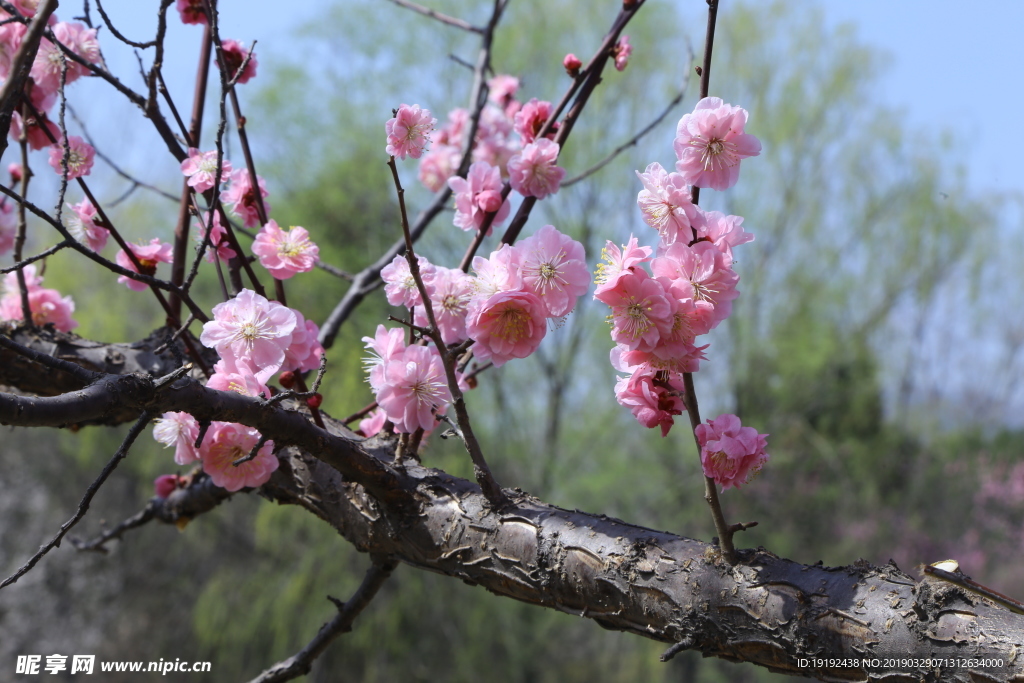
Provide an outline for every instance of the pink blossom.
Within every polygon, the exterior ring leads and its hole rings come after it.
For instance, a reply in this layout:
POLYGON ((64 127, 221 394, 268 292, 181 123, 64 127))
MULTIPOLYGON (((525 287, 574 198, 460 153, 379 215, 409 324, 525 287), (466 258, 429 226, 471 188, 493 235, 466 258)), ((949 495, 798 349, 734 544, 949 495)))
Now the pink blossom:
POLYGON ((252 368, 245 362, 229 363, 222 359, 213 366, 214 374, 208 379, 206 387, 220 391, 237 393, 244 396, 269 398, 271 393, 263 378, 255 375, 252 368))
POLYGON ((639 369, 646 371, 661 371, 678 374, 699 372, 701 360, 707 360, 703 352, 710 346, 708 345, 698 347, 692 344, 684 344, 674 355, 668 356, 659 354, 665 346, 659 343, 650 351, 643 351, 636 349, 630 349, 626 344, 617 344, 612 350, 612 365, 621 372, 633 372, 639 369))
POLYGON ((289 231, 282 230, 272 218, 259 232, 252 246, 252 251, 259 259, 260 263, 278 280, 286 280, 299 273, 307 272, 313 269, 318 259, 319 247, 309 239, 308 231, 300 226, 292 226, 289 231))
POLYGON ((473 283, 474 293, 474 298, 482 302, 497 293, 523 289, 521 270, 521 260, 522 254, 520 250, 508 244, 503 244, 499 249, 495 251, 486 259, 480 256, 475 256, 472 265, 476 276, 473 283))
MULTIPOLYGON (((547 101, 540 101, 534 97, 514 115, 514 129, 520 136, 524 145, 534 142, 538 134, 550 116, 553 110, 552 104, 547 101)), ((558 129, 558 124, 556 120, 546 137, 553 138, 558 129)))
MULTIPOLYGON (((157 264, 161 262, 168 263, 173 262, 173 245, 166 243, 161 243, 158 238, 153 238, 148 245, 142 245, 128 244, 129 247, 138 260, 141 267, 141 272, 123 250, 118 251, 115 258, 118 265, 130 271, 150 276, 155 276, 157 264)), ((150 285, 123 275, 118 277, 118 282, 124 284, 133 291, 143 291, 150 285)))
POLYGON ((671 295, 667 292, 662 280, 651 278, 643 269, 637 268, 631 272, 621 275, 613 287, 595 294, 595 298, 611 307, 612 339, 633 349, 651 351, 658 343, 663 335, 670 333, 674 322, 670 301, 671 295))
POLYGON ((486 234, 490 234, 494 225, 498 225, 506 219, 510 210, 510 205, 507 200, 502 201, 501 192, 503 186, 499 169, 479 160, 471 165, 466 178, 453 177, 448 180, 448 184, 455 194, 456 213, 454 219, 454 225, 466 231, 473 229, 480 230, 488 214, 497 212, 486 234))
POLYGON ((679 241, 689 242, 694 238, 691 226, 698 218, 698 209, 692 202, 691 194, 682 175, 678 173, 667 173, 659 163, 655 162, 647 167, 644 173, 636 172, 645 188, 638 194, 637 203, 647 224, 658 231, 664 243, 669 244, 679 241))
POLYGON ((156 497, 165 499, 173 493, 178 487, 179 483, 179 479, 178 475, 172 474, 166 474, 155 477, 154 484, 154 492, 156 497))
POLYGON ((297 310, 292 309, 296 317, 296 326, 292 334, 292 340, 285 352, 285 358, 282 366, 285 370, 308 371, 318 369, 324 350, 318 339, 319 329, 315 322, 307 319, 297 310))
POLYGON ((524 288, 540 297, 550 317, 564 317, 574 309, 577 298, 586 292, 590 284, 590 274, 586 266, 584 249, 582 244, 561 233, 551 225, 545 225, 533 235, 523 240, 517 247, 521 254, 521 272, 524 288))
POLYGON ((660 256, 652 261, 651 268, 655 276, 669 280, 674 295, 680 299, 693 299, 697 307, 710 308, 712 313, 709 320, 710 326, 706 329, 698 327, 694 330, 696 334, 704 334, 727 318, 731 312, 732 302, 739 294, 736 288, 740 277, 730 268, 731 260, 712 243, 700 240, 691 247, 682 242, 676 242, 665 249, 660 256))
POLYGON ((555 165, 559 152, 559 145, 544 137, 525 146, 520 154, 512 157, 508 163, 511 187, 524 196, 531 196, 542 199, 550 194, 557 193, 561 182, 565 175, 565 169, 555 165))
MULTIPOLYGON (((60 48, 46 37, 40 39, 40 44, 30 72, 35 85, 45 93, 54 93, 59 89, 63 60, 67 65, 65 83, 70 84, 79 78, 90 73, 88 68, 64 56, 60 48)), ((57 41, 87 62, 102 65, 101 54, 97 39, 97 29, 87 28, 79 23, 58 22, 53 25, 52 31, 57 41)))
MULTIPOLYGON (((432 308, 438 328, 445 344, 454 344, 466 340, 466 316, 473 289, 473 279, 460 270, 446 268, 438 266, 433 281, 433 291, 430 296, 432 308)), ((425 328, 429 323, 424 306, 417 306, 415 313, 414 323, 425 328)))
POLYGON ((451 401, 451 395, 446 382, 443 364, 436 348, 416 345, 407 348, 384 363, 383 384, 377 394, 377 401, 399 433, 411 433, 418 429, 431 430, 435 424, 434 411, 442 412, 451 401))
MULTIPOLYGON (((59 291, 40 287, 44 278, 36 275, 36 267, 30 264, 23 269, 29 301, 29 308, 32 319, 31 324, 38 326, 53 324, 58 331, 67 332, 78 326, 78 322, 71 318, 75 305, 71 296, 61 297, 59 291)), ((22 301, 16 272, 12 272, 3 277, 4 294, 0 300, 0 320, 18 321, 23 319, 22 301)))
POLYGON ((731 414, 724 414, 696 427, 695 432, 701 448, 701 460, 705 476, 711 477, 725 490, 748 482, 758 473, 770 457, 765 451, 767 434, 760 434, 753 428, 742 426, 739 418, 731 414))
POLYGON ((0 78, 4 79, 8 78, 12 59, 17 51, 27 30, 27 26, 18 22, 12 22, 0 26, 0 78))
POLYGON ((692 185, 720 190, 724 190, 736 184, 739 174, 739 164, 742 159, 760 154, 761 144, 755 136, 743 132, 748 116, 744 109, 726 104, 718 97, 707 97, 698 102, 693 113, 684 115, 678 123, 674 147, 677 158, 676 168, 692 185))
POLYGON ((175 461, 178 465, 185 466, 199 459, 199 453, 194 445, 199 433, 199 425, 193 416, 184 412, 167 412, 154 422, 153 438, 167 447, 175 446, 175 461))
POLYGON ((421 159, 418 174, 418 178, 423 185, 433 192, 439 191, 454 174, 460 159, 460 153, 457 146, 442 144, 434 144, 432 150, 426 153, 421 159))
POLYGON ((17 235, 17 216, 15 212, 13 203, 4 198, 0 203, 0 255, 5 254, 12 249, 17 235))
POLYGON ((366 438, 370 438, 380 432, 387 420, 387 414, 379 408, 373 411, 359 422, 359 426, 356 433, 366 438))
POLYGON ((629 377, 619 377, 615 387, 615 393, 617 402, 630 410, 639 423, 648 428, 660 427, 664 438, 674 423, 674 416, 682 414, 686 410, 682 397, 684 389, 682 380, 677 377, 664 378, 663 374, 650 371, 636 371, 629 377))
POLYGON ((257 60, 254 54, 250 58, 250 51, 234 40, 225 38, 222 42, 222 49, 227 73, 229 78, 237 78, 237 84, 244 84, 256 76, 257 60), (239 75, 240 69, 248 56, 249 60, 239 75))
MULTIPOLYGON (((222 201, 237 215, 242 218, 244 227, 256 227, 260 222, 258 203, 249 173, 247 169, 239 169, 232 172, 230 186, 221 196, 222 201)), ((265 199, 269 195, 263 177, 257 176, 260 196, 265 199)), ((264 199, 263 203, 265 211, 269 214, 271 207, 264 199)))
MULTIPOLYGON (((94 162, 95 149, 78 136, 70 136, 68 140, 69 154, 67 162, 68 179, 73 179, 89 175, 94 162)), ((60 176, 63 172, 64 144, 60 141, 49 149, 49 163, 60 176)))
MULTIPOLYGON (((386 266, 381 270, 381 277, 385 284, 385 293, 388 301, 391 305, 411 308, 422 303, 422 299, 417 285, 410 270, 408 261, 405 255, 398 255, 386 266)), ((433 293, 433 280, 436 267, 428 261, 425 257, 417 255, 417 262, 421 278, 428 296, 433 293)))
POLYGON ((568 75, 575 77, 579 75, 579 72, 582 66, 582 62, 574 53, 568 53, 563 60, 563 65, 568 75))
POLYGON ((647 246, 639 246, 637 238, 631 235, 626 245, 622 245, 621 249, 609 240, 602 250, 602 259, 604 263, 597 264, 595 281, 598 285, 594 298, 598 300, 598 295, 615 287, 619 279, 625 275, 632 272, 635 267, 650 260, 652 249, 647 246))
POLYGON ((213 307, 213 320, 205 323, 200 338, 201 343, 217 350, 221 357, 230 363, 248 362, 260 377, 273 375, 282 366, 297 320, 293 311, 277 302, 272 302, 250 290, 243 289, 235 298, 213 307))
POLYGON ((614 65, 617 70, 621 72, 626 68, 628 61, 633 49, 629 42, 629 36, 624 34, 612 49, 612 53, 614 58, 614 65))
MULTIPOLYGON (((204 153, 195 148, 189 148, 189 157, 181 163, 181 171, 188 179, 186 184, 201 193, 213 188, 217 183, 215 179, 217 164, 217 150, 212 150, 204 153)), ((222 158, 222 164, 220 182, 226 182, 231 174, 231 162, 222 158)))
POLYGON ((176 7, 179 12, 182 22, 186 24, 208 24, 208 19, 205 10, 203 0, 177 0, 176 7))
POLYGON ((279 465, 277 457, 273 455, 274 443, 271 439, 262 446, 254 459, 236 466, 232 463, 249 454, 259 441, 261 435, 256 429, 233 423, 213 422, 200 450, 204 470, 211 478, 214 484, 233 492, 246 487, 257 487, 267 482, 279 465))
POLYGON ((512 358, 524 358, 535 352, 546 332, 547 310, 537 295, 524 291, 508 291, 495 294, 485 300, 474 302, 467 318, 467 334, 476 342, 475 353, 480 360, 490 360, 498 368, 512 358))
MULTIPOLYGON (((38 10, 40 0, 11 0, 11 3, 19 13, 26 17, 34 17, 38 10)), ((55 18, 51 15, 49 22, 51 25, 55 23, 55 18)))
POLYGON ((397 111, 395 117, 390 119, 386 123, 387 143, 386 152, 390 155, 404 160, 408 156, 419 159, 430 141, 430 134, 438 120, 431 117, 429 110, 422 109, 417 105, 411 105, 402 104, 397 111))
POLYGON ((742 224, 744 219, 740 216, 726 215, 717 211, 707 211, 699 210, 702 215, 702 219, 698 224, 698 238, 705 238, 709 240, 722 252, 728 256, 728 264, 732 264, 732 248, 754 240, 754 235, 744 231, 742 224))
MULTIPOLYGON (((210 247, 206 250, 205 257, 207 262, 213 263, 216 258, 226 262, 237 255, 230 245, 226 230, 220 221, 220 212, 216 210, 213 214, 212 225, 210 225, 210 247)), ((204 242, 206 237, 204 225, 201 221, 195 224, 196 229, 194 236, 195 241, 200 244, 204 242)), ((205 212, 202 217, 203 221, 209 221, 209 212, 205 212)))
POLYGON ((95 252, 101 251, 105 246, 109 237, 109 230, 98 225, 97 220, 97 211, 88 198, 84 198, 80 203, 73 205, 67 204, 72 213, 67 222, 68 232, 79 242, 86 245, 95 252))
POLYGON ((448 145, 453 147, 460 151, 462 147, 462 137, 465 129, 469 122, 470 115, 468 110, 464 108, 455 108, 449 112, 447 117, 448 121, 442 128, 437 131, 433 141, 438 144, 448 145))
POLYGON ((368 383, 376 394, 384 387, 384 365, 393 359, 402 355, 406 347, 403 329, 395 328, 389 329, 382 325, 378 325, 374 338, 364 336, 362 340, 365 344, 365 348, 369 350, 370 354, 363 362, 368 374, 368 383))
MULTIPOLYGON (((61 135, 59 128, 42 113, 41 124, 39 119, 31 115, 26 119, 28 123, 25 133, 30 149, 39 150, 53 145, 51 139, 60 139, 61 135)), ((19 112, 13 112, 11 121, 10 138, 16 140, 20 139, 22 132, 22 118, 19 112)))
POLYGON ((11 177, 11 184, 19 183, 22 180, 24 172, 22 165, 16 162, 13 162, 8 165, 8 171, 11 177))
POLYGON ((506 107, 514 97, 520 85, 520 79, 510 75, 499 74, 491 78, 488 82, 489 91, 488 98, 502 108, 506 107))

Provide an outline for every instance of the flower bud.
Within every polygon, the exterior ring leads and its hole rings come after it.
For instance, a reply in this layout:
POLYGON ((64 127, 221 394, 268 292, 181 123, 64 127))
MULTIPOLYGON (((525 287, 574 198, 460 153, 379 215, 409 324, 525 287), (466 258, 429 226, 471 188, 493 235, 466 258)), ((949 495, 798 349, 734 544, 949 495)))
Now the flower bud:
POLYGON ((286 371, 281 373, 279 377, 279 383, 283 388, 288 389, 292 388, 295 384, 296 379, 294 371, 286 371))
POLYGON ((567 74, 574 78, 579 75, 579 71, 582 66, 581 60, 572 53, 568 53, 563 60, 563 66, 565 67, 567 74))
POLYGON ((320 393, 316 393, 306 399, 307 404, 310 408, 315 409, 319 408, 322 403, 322 396, 320 393))

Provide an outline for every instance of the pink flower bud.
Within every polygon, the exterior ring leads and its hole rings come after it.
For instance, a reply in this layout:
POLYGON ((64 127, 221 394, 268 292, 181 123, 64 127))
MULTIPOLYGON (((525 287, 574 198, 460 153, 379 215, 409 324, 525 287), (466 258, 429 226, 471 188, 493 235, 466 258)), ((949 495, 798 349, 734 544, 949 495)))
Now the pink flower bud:
POLYGON ((155 495, 160 498, 166 498, 178 488, 179 476, 172 474, 165 474, 157 477, 154 481, 155 495))
POLYGON ((8 165, 8 170, 11 176, 11 180, 12 184, 16 183, 21 181, 23 176, 23 172, 21 164, 17 163, 12 163, 8 165))
POLYGON ((501 193, 493 190, 487 190, 478 194, 476 199, 479 206, 483 211, 490 213, 496 212, 501 206, 502 202, 501 193))
POLYGON ((572 53, 568 53, 563 60, 563 65, 569 75, 573 77, 577 76, 582 65, 581 60, 572 53))

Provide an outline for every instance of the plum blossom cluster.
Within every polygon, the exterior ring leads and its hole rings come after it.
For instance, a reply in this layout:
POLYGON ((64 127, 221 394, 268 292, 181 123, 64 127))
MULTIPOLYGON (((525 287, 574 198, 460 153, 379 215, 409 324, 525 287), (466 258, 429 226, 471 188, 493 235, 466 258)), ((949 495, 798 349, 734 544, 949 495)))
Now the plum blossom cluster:
MULTIPOLYGON (((475 358, 499 366, 515 358, 525 358, 536 350, 546 333, 549 319, 559 319, 573 311, 577 300, 590 286, 583 245, 548 225, 514 246, 505 244, 488 257, 476 256, 473 262, 474 275, 432 264, 418 256, 419 270, 441 337, 447 346, 472 340, 475 358)), ((428 431, 435 425, 435 414, 443 414, 451 399, 438 349, 432 346, 406 345, 402 329, 386 329, 382 324, 373 338, 363 338, 372 355, 367 362, 370 383, 384 417, 372 415, 360 429, 368 435, 380 429, 386 419, 393 423, 397 432, 407 433, 421 428, 428 431)), ((389 304, 412 308, 416 325, 425 326, 429 323, 419 290, 404 257, 398 257, 381 271, 389 304)))
POLYGON ((388 136, 387 152, 395 156, 420 158, 419 179, 431 191, 437 191, 448 185, 455 195, 456 214, 453 223, 464 230, 481 229, 487 215, 494 214, 491 225, 501 224, 509 213, 509 203, 501 197, 504 182, 508 181, 512 189, 524 197, 543 198, 558 191, 566 170, 556 165, 561 146, 553 141, 559 127, 556 121, 542 138, 539 134, 554 111, 551 103, 533 98, 524 103, 516 99, 520 80, 509 75, 497 75, 489 81, 489 99, 481 114, 472 145, 472 164, 465 179, 454 175, 464 152, 471 113, 459 107, 449 112, 446 123, 435 130, 437 121, 417 105, 403 105, 386 125, 388 136), (430 152, 424 152, 429 142, 430 152))
MULTIPOLYGON (((68 332, 79 325, 71 316, 76 308, 70 295, 62 297, 57 290, 42 287, 43 277, 37 274, 35 266, 30 264, 23 269, 28 294, 29 308, 32 317, 31 324, 38 326, 52 324, 60 332, 68 332)), ((20 321, 24 319, 21 292, 17 278, 17 273, 13 272, 3 276, 3 293, 0 297, 0 321, 20 321)))
MULTIPOLYGON (((636 199, 645 223, 658 233, 657 247, 642 246, 634 236, 622 248, 608 241, 598 268, 596 298, 610 307, 611 336, 616 345, 611 354, 611 363, 620 374, 615 387, 616 398, 644 427, 660 427, 663 436, 668 434, 676 416, 685 412, 683 374, 697 371, 708 345, 697 346, 697 338, 711 331, 730 315, 740 276, 733 270, 733 248, 754 239, 742 226, 744 218, 701 209, 692 200, 692 186, 725 189, 737 182, 740 159, 760 153, 760 142, 743 131, 748 113, 717 98, 705 98, 679 122, 674 146, 677 154, 676 171, 670 172, 656 162, 637 174, 643 186, 636 199)), ((719 455, 703 457, 706 472, 725 487, 739 484, 764 461, 763 442, 751 437, 750 432, 742 431, 743 448, 750 447, 749 459, 734 463, 738 451, 731 444, 719 455)), ((719 419, 731 438, 740 438, 738 417, 734 423, 724 416, 719 419)))
MULTIPOLYGON (((62 46, 88 63, 103 65, 96 29, 77 22, 61 22, 52 14, 49 21, 49 28, 56 43, 47 36, 42 37, 25 86, 29 113, 25 114, 17 107, 13 113, 10 129, 10 139, 18 141, 24 133, 31 150, 49 149, 49 163, 59 175, 63 173, 65 145, 61 132, 48 114, 57 101, 63 70, 65 85, 69 85, 90 73, 88 67, 66 57, 62 51, 62 46)), ((37 2, 22 2, 11 5, 18 12, 14 15, 0 9, 0 75, 0 79, 8 79, 14 56, 24 39, 27 29, 24 19, 33 17, 37 10, 37 2)), ((67 140, 67 174, 72 179, 90 174, 96 151, 79 136, 69 136, 67 140)))
POLYGON ((696 427, 695 432, 701 449, 700 458, 705 476, 712 477, 724 490, 731 487, 739 488, 741 484, 747 483, 757 476, 769 458, 766 452, 766 434, 759 434, 754 428, 742 426, 739 418, 732 414, 724 414, 696 427))
MULTIPOLYGON (((317 369, 324 351, 318 340, 319 327, 299 312, 247 290, 242 290, 236 297, 213 308, 213 319, 205 324, 200 339, 204 346, 216 349, 221 359, 213 366, 214 373, 207 382, 207 388, 254 397, 269 397, 271 392, 266 383, 280 370, 290 373, 317 369)), ((234 463, 251 453, 262 437, 257 430, 234 423, 213 422, 201 443, 197 444, 199 429, 195 419, 186 413, 165 413, 154 428, 154 438, 168 446, 175 446, 175 460, 180 466, 201 460, 203 469, 217 485, 231 491, 262 485, 278 467, 278 460, 273 454, 273 441, 267 441, 252 459, 238 465, 234 463)))

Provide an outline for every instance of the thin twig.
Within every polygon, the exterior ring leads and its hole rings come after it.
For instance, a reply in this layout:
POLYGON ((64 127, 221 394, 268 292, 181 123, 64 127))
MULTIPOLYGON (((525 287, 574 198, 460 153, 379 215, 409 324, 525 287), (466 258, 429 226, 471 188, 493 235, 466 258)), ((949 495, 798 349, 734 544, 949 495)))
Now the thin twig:
POLYGON ((330 643, 340 635, 351 631, 354 620, 370 603, 397 565, 393 560, 376 560, 367 572, 360 586, 348 601, 343 603, 332 598, 331 601, 338 607, 338 614, 330 621, 323 625, 317 635, 299 652, 288 659, 276 664, 253 679, 250 683, 280 683, 306 675, 311 671, 313 661, 324 652, 330 643))
POLYGON ((392 3, 419 13, 445 24, 464 30, 479 34, 483 34, 485 29, 475 26, 464 20, 449 16, 418 4, 405 0, 390 0, 392 3))
POLYGON ((14 583, 34 567, 42 557, 54 548, 59 546, 63 538, 84 516, 88 510, 95 494, 117 466, 126 456, 134 442, 148 424, 152 417, 148 411, 143 411, 140 417, 131 428, 117 451, 108 462, 99 475, 88 488, 78 507, 74 516, 62 525, 60 530, 51 541, 41 547, 33 557, 15 573, 0 583, 0 589, 14 583))

